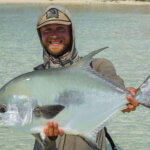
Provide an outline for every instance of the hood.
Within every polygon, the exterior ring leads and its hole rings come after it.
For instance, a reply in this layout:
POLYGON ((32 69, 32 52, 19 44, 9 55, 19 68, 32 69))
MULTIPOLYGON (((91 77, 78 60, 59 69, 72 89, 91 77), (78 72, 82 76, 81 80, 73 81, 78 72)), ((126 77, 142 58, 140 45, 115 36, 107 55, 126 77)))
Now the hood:
POLYGON ((54 68, 69 66, 69 65, 74 63, 74 62, 78 61, 79 57, 77 51, 75 47, 75 42, 74 31, 72 21, 70 17, 70 15, 68 11, 63 7, 58 5, 50 5, 42 12, 38 20, 37 25, 37 30, 41 44, 43 48, 43 57, 45 69, 54 68), (52 55, 48 52, 47 51, 44 47, 41 40, 41 36, 39 31, 40 27, 50 24, 60 24, 71 25, 72 37, 72 41, 70 49, 64 54, 61 56, 57 57, 52 55), (52 18, 50 21, 49 17, 46 17, 49 15, 53 15, 54 17, 50 17, 52 18), (55 19, 55 14, 56 15, 59 16, 57 19, 57 16, 55 19), (58 13, 60 14, 57 14, 58 13), (60 17, 60 20, 59 18, 60 17))

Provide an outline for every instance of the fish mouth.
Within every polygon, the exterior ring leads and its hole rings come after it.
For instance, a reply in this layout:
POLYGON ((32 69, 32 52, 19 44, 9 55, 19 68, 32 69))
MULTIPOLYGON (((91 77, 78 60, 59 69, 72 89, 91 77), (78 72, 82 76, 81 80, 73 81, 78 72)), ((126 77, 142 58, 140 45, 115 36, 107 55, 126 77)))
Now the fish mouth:
POLYGON ((1 104, 0 107, 0 113, 5 113, 7 110, 7 106, 5 104, 1 104))

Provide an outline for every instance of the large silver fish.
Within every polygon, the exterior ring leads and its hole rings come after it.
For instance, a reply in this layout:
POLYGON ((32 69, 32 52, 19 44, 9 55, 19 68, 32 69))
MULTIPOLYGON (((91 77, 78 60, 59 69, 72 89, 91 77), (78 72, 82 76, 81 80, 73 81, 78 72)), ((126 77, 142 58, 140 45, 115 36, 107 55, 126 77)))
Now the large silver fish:
MULTIPOLYGON (((68 134, 80 136, 95 148, 96 148, 96 134, 102 129, 109 118, 117 111, 121 109, 127 102, 125 96, 130 93, 120 85, 98 73, 92 69, 89 65, 94 55, 95 55, 107 47, 94 51, 90 53, 81 59, 74 65, 70 67, 61 69, 42 70, 30 72, 17 77, 9 82, 0 89, 0 118, 6 125, 11 127, 15 127, 14 130, 19 130, 19 127, 23 131, 27 131, 31 133, 41 132, 43 127, 48 120, 52 120, 57 121, 60 127, 68 134)), ((135 98, 142 104, 150 108, 150 76, 144 82, 138 89, 137 95, 135 98)))

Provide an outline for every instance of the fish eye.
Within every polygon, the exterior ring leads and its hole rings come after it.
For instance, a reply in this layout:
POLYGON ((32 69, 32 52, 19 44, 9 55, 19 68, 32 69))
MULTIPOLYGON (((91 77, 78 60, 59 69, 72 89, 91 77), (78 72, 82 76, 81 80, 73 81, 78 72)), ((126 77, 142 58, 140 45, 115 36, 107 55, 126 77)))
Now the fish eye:
POLYGON ((40 106, 37 106, 37 107, 33 109, 33 112, 36 117, 40 117, 41 115, 40 110, 40 106))
POLYGON ((5 113, 7 110, 7 106, 5 104, 1 104, 3 105, 0 105, 0 113, 5 113))

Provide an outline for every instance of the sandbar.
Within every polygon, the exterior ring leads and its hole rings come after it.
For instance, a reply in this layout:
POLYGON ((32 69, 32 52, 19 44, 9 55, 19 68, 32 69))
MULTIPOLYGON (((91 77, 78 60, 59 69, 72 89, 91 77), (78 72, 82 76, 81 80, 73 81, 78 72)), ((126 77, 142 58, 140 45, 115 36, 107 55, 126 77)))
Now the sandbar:
POLYGON ((102 5, 106 4, 123 5, 150 5, 150 2, 134 1, 133 0, 123 1, 118 0, 116 1, 108 1, 92 0, 0 0, 0 4, 76 4, 80 5, 85 4, 102 4, 102 5))

